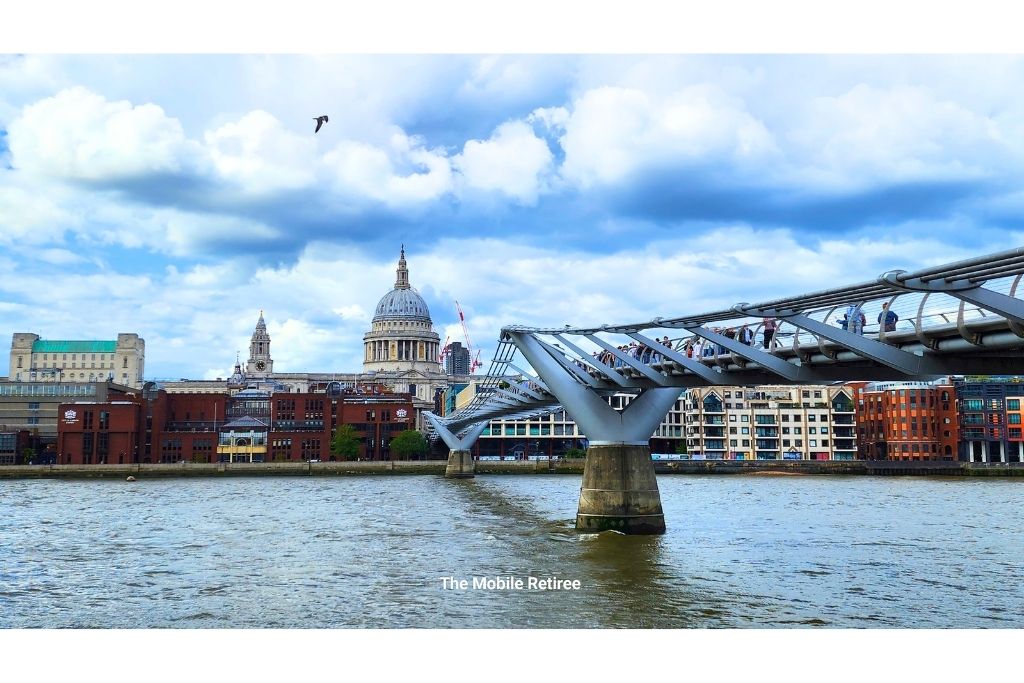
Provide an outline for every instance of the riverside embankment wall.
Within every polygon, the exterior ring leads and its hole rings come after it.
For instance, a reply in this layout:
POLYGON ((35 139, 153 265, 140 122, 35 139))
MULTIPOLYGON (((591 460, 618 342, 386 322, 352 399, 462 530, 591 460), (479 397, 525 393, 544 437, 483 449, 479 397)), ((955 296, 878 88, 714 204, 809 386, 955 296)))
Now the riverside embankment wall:
MULTIPOLYGON (((100 478, 224 477, 239 476, 323 476, 444 474, 447 461, 428 461, 292 463, 192 463, 113 465, 41 465, 0 467, 0 479, 43 478, 66 478, 77 479, 100 478)), ((1024 463, 996 464, 950 462, 847 461, 724 461, 655 461, 655 469, 658 474, 834 475, 1024 477, 1024 463)), ((583 474, 584 460, 548 461, 476 461, 476 474, 583 474)))

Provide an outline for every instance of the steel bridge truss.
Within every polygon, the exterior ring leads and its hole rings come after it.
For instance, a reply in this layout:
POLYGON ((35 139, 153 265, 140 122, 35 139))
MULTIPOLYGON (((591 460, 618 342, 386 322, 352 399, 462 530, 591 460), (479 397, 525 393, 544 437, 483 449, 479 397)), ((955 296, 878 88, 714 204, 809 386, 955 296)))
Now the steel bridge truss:
POLYGON ((890 271, 869 282, 694 315, 596 327, 533 328, 513 325, 503 329, 491 367, 470 404, 443 418, 431 417, 436 429, 466 436, 469 430, 492 419, 538 416, 564 407, 593 442, 644 443, 684 388, 708 385, 814 384, 850 381, 914 380, 952 374, 1016 374, 1024 371, 1024 301, 1016 297, 1024 272, 1024 248, 1017 249, 911 272, 890 271), (860 334, 840 322, 851 305, 868 320, 860 334), (622 412, 612 411, 605 397, 620 392, 639 394, 622 412), (764 335, 766 319, 775 319, 776 329, 769 338, 764 335), (886 310, 899 316, 895 325, 886 325, 886 310), (739 331, 745 327, 751 334, 748 344, 739 331))

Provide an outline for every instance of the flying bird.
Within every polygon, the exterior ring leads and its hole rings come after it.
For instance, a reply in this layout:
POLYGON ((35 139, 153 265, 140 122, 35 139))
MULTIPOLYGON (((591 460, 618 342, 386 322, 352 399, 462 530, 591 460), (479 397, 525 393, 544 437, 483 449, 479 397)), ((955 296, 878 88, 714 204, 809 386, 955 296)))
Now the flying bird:
POLYGON ((323 124, 324 123, 328 122, 328 118, 327 114, 322 116, 316 117, 313 119, 317 121, 316 127, 314 133, 318 132, 323 124))

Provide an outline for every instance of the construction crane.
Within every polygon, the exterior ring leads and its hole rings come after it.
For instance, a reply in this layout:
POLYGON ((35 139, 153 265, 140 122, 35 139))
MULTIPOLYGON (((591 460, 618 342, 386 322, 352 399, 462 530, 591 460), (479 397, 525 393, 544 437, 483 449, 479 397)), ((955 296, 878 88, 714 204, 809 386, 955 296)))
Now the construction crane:
POLYGON ((450 351, 449 345, 450 343, 450 336, 447 336, 444 344, 441 348, 438 358, 438 363, 443 366, 445 359, 448 355, 450 351))
POLYGON ((470 374, 475 373, 476 369, 482 365, 480 358, 480 353, 479 349, 474 357, 472 346, 465 321, 464 314, 457 300, 455 302, 460 321, 464 334, 466 342, 466 347, 471 360, 469 370, 470 374))

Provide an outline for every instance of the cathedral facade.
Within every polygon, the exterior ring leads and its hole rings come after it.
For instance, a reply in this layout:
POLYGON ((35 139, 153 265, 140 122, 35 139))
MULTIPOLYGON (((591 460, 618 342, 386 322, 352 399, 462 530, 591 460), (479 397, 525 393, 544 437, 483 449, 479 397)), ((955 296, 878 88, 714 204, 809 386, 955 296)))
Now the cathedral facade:
POLYGON ((455 383, 466 384, 470 378, 467 374, 447 375, 439 362, 441 347, 439 334, 435 331, 427 304, 411 284, 403 245, 398 262, 394 288, 383 296, 378 303, 368 331, 364 335, 364 357, 361 372, 323 372, 305 373, 275 372, 270 339, 262 310, 251 338, 249 356, 244 367, 238 362, 231 377, 224 380, 188 380, 161 382, 160 386, 170 393, 193 392, 233 392, 248 388, 297 393, 315 392, 372 394, 376 392, 391 392, 410 395, 416 412, 416 427, 423 429, 422 412, 437 410, 440 393, 455 383))

